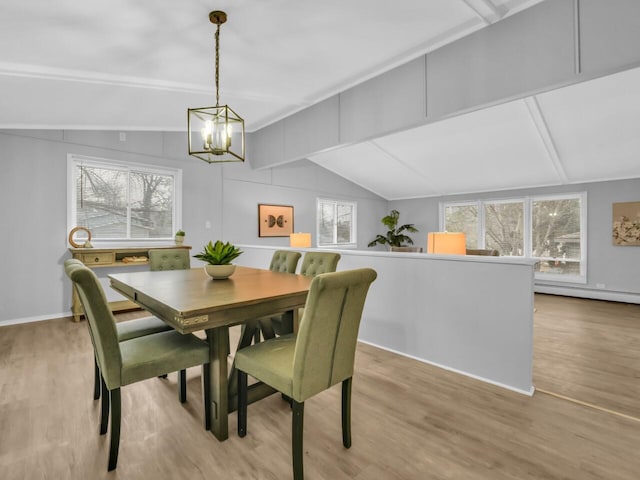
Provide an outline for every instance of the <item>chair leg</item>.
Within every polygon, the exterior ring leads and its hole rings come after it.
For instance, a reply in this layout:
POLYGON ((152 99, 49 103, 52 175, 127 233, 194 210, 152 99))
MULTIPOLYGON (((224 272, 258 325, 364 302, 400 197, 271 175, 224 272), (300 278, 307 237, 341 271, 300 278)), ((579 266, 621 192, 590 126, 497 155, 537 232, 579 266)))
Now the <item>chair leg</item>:
POLYGON ((93 395, 94 400, 98 400, 100 398, 101 382, 101 375, 99 367, 97 363, 97 360, 94 354, 94 397, 93 395))
POLYGON ((187 370, 183 369, 178 372, 178 379, 179 399, 180 403, 185 403, 187 399, 186 396, 186 371, 187 370))
POLYGON ((240 370, 237 370, 238 389, 237 393, 238 397, 237 419, 238 425, 237 429, 239 437, 246 437, 247 421, 247 384, 248 382, 246 373, 240 370))
POLYGON ((210 363, 202 364, 202 384, 203 398, 204 410, 205 430, 208 431, 211 429, 211 410, 210 406, 211 402, 210 387, 210 363))
POLYGON ((259 326, 262 333, 263 338, 266 340, 275 338, 276 335, 271 319, 259 319, 259 326))
MULTIPOLYGON (((108 471, 111 471, 115 469, 117 465, 118 454, 119 449, 121 418, 121 401, 120 388, 116 388, 110 392, 111 396, 111 432, 108 471)), ((107 396, 108 394, 103 394, 103 396, 107 396)))
POLYGON ((345 448, 351 448, 351 398, 352 376, 342 382, 342 428, 343 444, 345 448))
POLYGON ((292 420, 292 445, 293 467, 293 474, 294 480, 304 480, 303 457, 303 430, 304 408, 304 402, 299 402, 292 400, 293 415, 292 420))
POLYGON ((108 426, 108 420, 110 408, 110 395, 103 378, 101 374, 100 378, 101 380, 102 398, 101 407, 100 430, 100 435, 106 434, 108 426))

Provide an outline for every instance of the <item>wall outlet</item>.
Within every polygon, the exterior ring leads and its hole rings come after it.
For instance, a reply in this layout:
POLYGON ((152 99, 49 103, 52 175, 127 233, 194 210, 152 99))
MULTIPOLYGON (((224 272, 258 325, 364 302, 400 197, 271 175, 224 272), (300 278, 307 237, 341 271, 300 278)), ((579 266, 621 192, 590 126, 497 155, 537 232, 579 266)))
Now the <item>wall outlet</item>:
POLYGON ((126 140, 126 132, 119 132, 119 141, 121 142, 125 142, 126 140))
POLYGON ((597 283, 596 286, 596 288, 601 289, 605 289, 606 287, 607 286, 603 283, 597 283))
POLYGON ((205 223, 205 229, 210 229, 211 227, 211 222, 207 220, 205 223))

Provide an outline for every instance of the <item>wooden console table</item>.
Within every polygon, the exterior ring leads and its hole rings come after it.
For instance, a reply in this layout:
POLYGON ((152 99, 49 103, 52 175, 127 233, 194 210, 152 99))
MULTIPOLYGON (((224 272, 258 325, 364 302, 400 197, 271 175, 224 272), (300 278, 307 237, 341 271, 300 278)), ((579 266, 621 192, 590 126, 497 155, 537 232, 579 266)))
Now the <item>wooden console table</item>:
MULTIPOLYGON (((117 268, 144 265, 148 265, 149 250, 162 249, 172 249, 176 248, 191 249, 191 246, 181 245, 166 245, 164 246, 123 247, 101 248, 69 248, 73 258, 80 260, 89 268, 117 268), (127 261, 134 258, 137 261, 127 261)), ((72 288, 72 296, 71 309, 73 316, 73 321, 79 322, 84 313, 76 289, 72 288)), ((108 302, 113 312, 138 308, 140 307, 130 300, 108 302)))

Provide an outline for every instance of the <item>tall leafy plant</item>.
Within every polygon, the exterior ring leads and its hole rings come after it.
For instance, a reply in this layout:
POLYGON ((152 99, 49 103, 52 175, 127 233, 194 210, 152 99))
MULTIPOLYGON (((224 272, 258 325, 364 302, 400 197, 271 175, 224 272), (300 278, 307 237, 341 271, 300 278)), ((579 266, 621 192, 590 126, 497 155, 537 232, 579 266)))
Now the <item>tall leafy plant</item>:
POLYGON ((406 224, 399 226, 398 225, 400 213, 396 210, 392 210, 389 215, 382 218, 381 221, 388 229, 386 235, 378 234, 375 239, 368 244, 368 247, 372 247, 378 244, 385 245, 392 247, 400 247, 406 243, 411 245, 414 243, 412 239, 403 232, 408 232, 415 233, 419 231, 414 226, 414 224, 406 224))

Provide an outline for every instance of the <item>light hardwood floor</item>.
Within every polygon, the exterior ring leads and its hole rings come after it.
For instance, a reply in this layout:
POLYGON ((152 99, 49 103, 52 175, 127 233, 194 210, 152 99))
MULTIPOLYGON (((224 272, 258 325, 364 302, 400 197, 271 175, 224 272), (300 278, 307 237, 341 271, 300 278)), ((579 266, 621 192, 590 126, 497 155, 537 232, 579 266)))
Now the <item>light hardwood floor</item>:
MULTIPOLYGON (((353 446, 349 451, 342 447, 340 428, 340 390, 335 387, 305 403, 305 471, 307 480, 540 479, 612 480, 637 479, 640 468, 640 422, 538 393, 530 398, 366 345, 358 345, 353 391, 353 446)), ((235 414, 230 415, 230 439, 221 443, 202 429, 202 407, 199 368, 188 371, 188 403, 181 405, 177 400, 175 373, 166 380, 154 379, 122 388, 123 422, 118 470, 107 474, 108 436, 98 436, 99 402, 92 401, 92 352, 85 324, 58 320, 0 328, 0 478, 4 480, 23 479, 252 479, 291 479, 290 408, 277 395, 249 406, 248 435, 243 439, 236 437, 235 414)))
POLYGON ((536 309, 534 325, 534 384, 537 389, 552 392, 609 410, 640 419, 640 305, 619 303, 546 295, 536 295, 535 302, 536 309))

